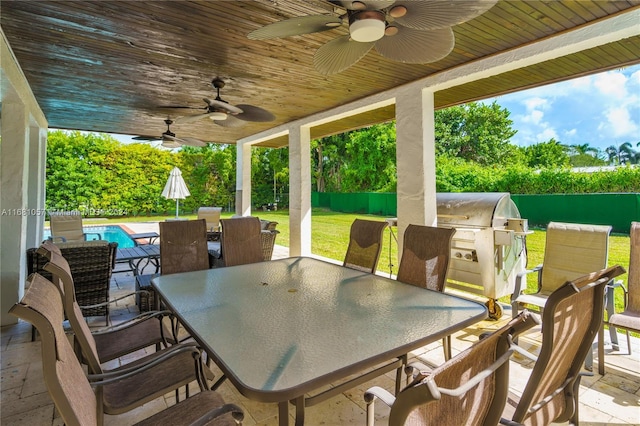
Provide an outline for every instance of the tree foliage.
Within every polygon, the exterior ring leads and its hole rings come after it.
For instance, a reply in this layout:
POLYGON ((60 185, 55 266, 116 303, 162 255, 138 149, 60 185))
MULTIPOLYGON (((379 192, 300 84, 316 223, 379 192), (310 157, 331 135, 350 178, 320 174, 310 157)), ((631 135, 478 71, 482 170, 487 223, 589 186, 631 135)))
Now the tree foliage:
POLYGON ((509 118, 509 111, 501 107, 495 101, 490 104, 486 104, 474 102, 435 111, 435 130, 436 150, 438 154, 462 159, 484 165, 505 164, 518 155, 514 146, 510 144, 510 138, 517 133, 512 127, 513 122, 509 118))
MULTIPOLYGON (((640 168, 630 166, 640 162, 640 155, 629 142, 611 146, 603 153, 587 144, 566 146, 553 139, 526 147, 518 147, 508 142, 514 133, 508 111, 494 104, 473 103, 436 111, 435 119, 436 155, 436 188, 442 192, 507 192, 518 194, 618 192, 640 192, 640 168), (599 166, 607 163, 621 165, 613 172, 577 173, 570 171, 569 166, 599 166)), ((194 211, 201 206, 222 206, 232 210, 235 204, 236 182, 236 146, 211 144, 203 148, 186 147, 171 151, 146 144, 121 144, 108 135, 78 132, 52 131, 48 135, 46 180, 48 209, 69 210, 80 209, 91 215, 106 216, 120 214, 138 215, 173 212, 175 202, 160 197, 172 167, 178 166, 192 195, 181 201, 181 210, 194 211)), ((395 192, 397 184, 395 123, 391 122, 311 141, 312 186, 317 192, 395 192)), ((256 208, 276 202, 281 207, 287 207, 289 188, 289 148, 276 149, 252 148, 252 205, 256 208)))
POLYGON ((529 146, 524 148, 525 159, 526 165, 534 169, 560 167, 568 166, 570 162, 569 156, 567 154, 567 148, 553 138, 548 141, 529 146))

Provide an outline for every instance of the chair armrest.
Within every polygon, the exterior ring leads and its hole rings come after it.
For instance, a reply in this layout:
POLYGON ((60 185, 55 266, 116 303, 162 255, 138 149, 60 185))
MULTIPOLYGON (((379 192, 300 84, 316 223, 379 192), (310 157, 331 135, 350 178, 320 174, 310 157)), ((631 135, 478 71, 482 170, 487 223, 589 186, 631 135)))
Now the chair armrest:
POLYGON ((375 420, 375 405, 374 403, 376 399, 380 399, 384 404, 390 407, 395 403, 395 397, 391 393, 384 389, 378 386, 374 386, 366 390, 364 394, 364 399, 366 403, 366 426, 374 426, 375 420))
POLYGON ((613 281, 607 284, 605 288, 605 310, 607 314, 607 321, 604 322, 608 324, 608 320, 611 316, 615 314, 615 306, 614 297, 616 288, 621 288, 623 292, 623 305, 625 309, 628 304, 628 298, 629 296, 627 287, 624 284, 622 280, 616 280, 618 281, 613 281))
POLYGON ((109 304, 114 303, 120 300, 125 299, 131 296, 133 296, 137 294, 142 294, 149 295, 149 291, 147 290, 138 290, 122 296, 112 299, 108 301, 97 304, 87 305, 82 305, 81 304, 80 309, 89 309, 96 308, 109 305, 109 304))
POLYGON ((87 376, 92 386, 101 386, 132 377, 142 372, 150 369, 164 362, 172 357, 176 356, 185 352, 191 352, 196 360, 201 357, 201 352, 195 343, 184 343, 169 347, 163 351, 162 355, 154 358, 143 363, 132 366, 126 366, 115 371, 110 371, 99 374, 88 374, 87 376))
POLYGON ((92 235, 96 235, 98 236, 98 240, 102 240, 102 235, 100 233, 94 232, 91 232, 83 234, 86 241, 87 240, 87 236, 92 235))
POLYGON ((395 396, 388 391, 382 388, 377 386, 373 386, 365 391, 364 396, 365 401, 367 404, 371 404, 377 399, 379 399, 388 406, 391 407, 395 401, 395 396))
POLYGON ((512 304, 518 296, 526 289, 526 275, 533 273, 537 273, 539 274, 543 267, 543 265, 539 265, 531 269, 527 269, 521 272, 516 275, 514 291, 511 297, 512 304), (523 286, 523 281, 524 283, 524 289, 523 286))
POLYGON ((230 413, 236 422, 241 422, 244 418, 244 413, 240 407, 231 403, 229 403, 211 410, 201 417, 195 421, 189 424, 192 426, 201 426, 209 424, 210 421, 221 416, 225 414, 230 413))
POLYGON ((406 375, 411 376, 414 380, 418 375, 427 376, 432 368, 427 365, 417 361, 415 361, 406 365, 404 369, 406 375))
POLYGON ((51 241, 55 243, 56 242, 65 242, 67 241, 65 237, 61 236, 51 236, 47 238, 47 241, 51 241))
MULTIPOLYGON (((169 317, 173 322, 174 318, 172 311, 164 310, 162 311, 151 311, 140 314, 136 316, 125 321, 121 322, 116 325, 105 327, 98 330, 92 331, 92 335, 108 334, 114 332, 122 330, 133 326, 138 323, 142 321, 146 321, 151 319, 156 318, 160 321, 165 317, 169 317)), ((173 324, 172 327, 173 330, 173 324)))

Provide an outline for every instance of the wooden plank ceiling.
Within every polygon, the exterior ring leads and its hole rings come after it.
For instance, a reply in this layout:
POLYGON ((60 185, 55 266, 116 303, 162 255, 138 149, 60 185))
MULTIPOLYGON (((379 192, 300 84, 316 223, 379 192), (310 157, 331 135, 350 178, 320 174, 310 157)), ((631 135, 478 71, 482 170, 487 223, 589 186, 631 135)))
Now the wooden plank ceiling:
MULTIPOLYGON (((313 55, 321 45, 349 31, 346 25, 325 32, 272 40, 249 40, 246 34, 264 25, 291 17, 321 14, 338 15, 344 11, 323 0, 159 1, 12 1, 2 0, 0 24, 51 127, 124 134, 160 135, 166 128, 164 119, 205 112, 203 98, 216 98, 211 79, 221 77, 226 83, 220 96, 230 103, 255 105, 272 112, 277 120, 267 123, 247 123, 239 128, 221 127, 206 118, 189 124, 176 121, 171 130, 179 137, 194 137, 208 142, 229 143, 267 129, 335 107, 466 63, 540 40, 639 7, 640 1, 534 1, 502 0, 481 16, 453 28, 456 41, 454 50, 442 60, 428 64, 403 64, 386 59, 372 51, 354 66, 336 75, 321 75, 313 68, 313 55), (195 109, 160 108, 169 105, 188 106, 195 109)), ((435 93, 437 108, 463 103, 640 62, 640 36, 435 93)), ((316 138, 393 119, 395 107, 389 106, 312 128, 312 136, 316 138)), ((278 146, 288 143, 285 137, 261 144, 265 146, 278 146)))

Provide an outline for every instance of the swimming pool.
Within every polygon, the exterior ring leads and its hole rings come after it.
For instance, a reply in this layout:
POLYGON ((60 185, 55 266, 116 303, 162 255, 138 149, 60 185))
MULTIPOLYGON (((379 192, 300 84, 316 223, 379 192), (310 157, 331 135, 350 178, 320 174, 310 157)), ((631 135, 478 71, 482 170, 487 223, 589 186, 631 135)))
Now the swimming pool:
MULTIPOLYGON (((97 240, 98 236, 91 233, 98 233, 101 235, 102 239, 111 242, 118 242, 118 248, 129 248, 135 246, 134 241, 130 238, 128 233, 124 229, 117 225, 107 225, 105 226, 87 226, 83 227, 85 233, 91 234, 87 236, 88 240, 97 240)), ((44 229, 44 239, 49 238, 51 234, 49 229, 44 229)))

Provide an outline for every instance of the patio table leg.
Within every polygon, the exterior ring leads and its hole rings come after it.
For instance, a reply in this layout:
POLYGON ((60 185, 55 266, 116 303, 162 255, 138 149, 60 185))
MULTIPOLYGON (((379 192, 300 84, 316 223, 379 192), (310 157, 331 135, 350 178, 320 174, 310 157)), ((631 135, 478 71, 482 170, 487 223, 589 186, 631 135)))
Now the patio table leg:
POLYGON ((304 424, 305 412, 305 399, 304 395, 297 398, 296 399, 294 403, 296 407, 296 414, 295 425, 298 426, 303 426, 304 424))
POLYGON ((283 402, 279 402, 278 405, 278 412, 279 426, 289 426, 288 408, 289 402, 290 401, 285 401, 283 402))

